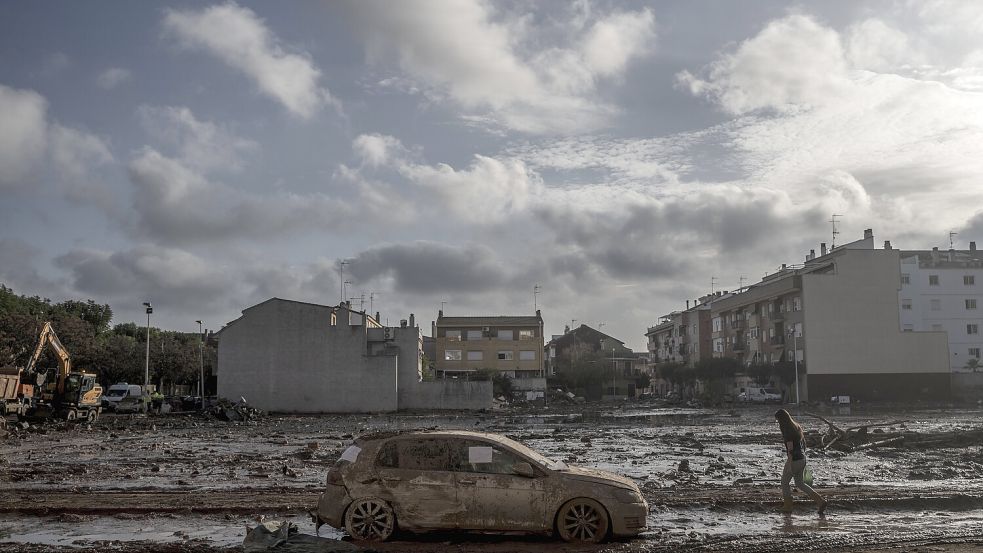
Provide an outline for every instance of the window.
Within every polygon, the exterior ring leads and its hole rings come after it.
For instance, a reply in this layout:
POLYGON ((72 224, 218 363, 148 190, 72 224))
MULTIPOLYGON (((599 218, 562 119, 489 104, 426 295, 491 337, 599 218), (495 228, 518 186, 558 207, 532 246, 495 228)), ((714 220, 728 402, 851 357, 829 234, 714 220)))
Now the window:
POLYGON ((975 299, 966 299, 965 302, 965 306, 967 310, 972 310, 977 309, 977 300, 975 299))
POLYGON ((971 357, 979 359, 981 356, 981 349, 979 348, 969 348, 968 351, 969 357, 971 357))
POLYGON ((519 359, 526 361, 532 361, 536 360, 536 351, 532 350, 521 350, 519 353, 519 359))
POLYGON ((719 332, 721 331, 722 323, 721 318, 717 317, 713 319, 713 332, 719 332))
POLYGON ((461 330, 448 330, 445 332, 445 336, 448 341, 461 341, 461 330))
POLYGON ((482 331, 478 330, 467 330, 467 340, 471 341, 476 340, 481 340, 483 336, 482 331))
POLYGON ((451 448, 450 457, 450 464, 453 470, 459 472, 511 475, 515 474, 514 467, 517 463, 526 461, 498 446, 483 442, 456 440, 451 448))
POLYGON ((909 324, 905 324, 904 326, 903 324, 903 332, 913 332, 913 325, 909 324))
POLYGON ((472 361, 479 361, 483 360, 483 351, 467 351, 467 360, 472 361))
POLYGON ((498 351, 497 356, 498 360, 513 360, 513 351, 498 351))
POLYGON ((519 330, 519 340, 535 339, 535 331, 530 329, 531 330, 519 330))
POLYGON ((792 310, 795 311, 800 311, 801 309, 801 298, 799 297, 794 297, 792 301, 792 310))
POLYGON ((902 273, 901 276, 901 284, 904 285, 910 285, 910 274, 908 273, 902 273))
POLYGON ((723 339, 718 338, 714 340, 714 352, 722 352, 723 350, 723 339))
POLYGON ((911 310, 912 308, 912 300, 910 299, 902 299, 902 309, 905 310, 911 310))
POLYGON ((930 302, 930 309, 933 311, 937 311, 941 310, 941 300, 939 299, 931 299, 930 302))
POLYGON ((462 350, 445 350, 445 361, 460 361, 462 358, 462 350))
POLYGON ((408 470, 450 471, 449 445, 448 440, 440 439, 426 439, 422 440, 394 440, 383 446, 377 459, 377 465, 388 468, 396 468, 408 470))
POLYGON ((497 335, 498 340, 514 340, 514 334, 513 330, 498 330, 497 335))
POLYGON ((963 278, 964 285, 966 285, 970 286, 975 285, 975 276, 973 275, 964 275, 963 278))
POLYGON ((790 361, 794 361, 794 354, 793 350, 788 350, 787 353, 787 360, 790 361))
POLYGON ((977 335, 978 333, 978 325, 976 324, 967 324, 966 326, 967 330, 967 334, 972 335, 977 335))
POLYGON ((757 327, 751 327, 749 334, 751 338, 757 338, 759 333, 759 328, 757 327))
POLYGON ((934 286, 938 286, 939 284, 939 276, 937 275, 929 275, 929 285, 934 286))

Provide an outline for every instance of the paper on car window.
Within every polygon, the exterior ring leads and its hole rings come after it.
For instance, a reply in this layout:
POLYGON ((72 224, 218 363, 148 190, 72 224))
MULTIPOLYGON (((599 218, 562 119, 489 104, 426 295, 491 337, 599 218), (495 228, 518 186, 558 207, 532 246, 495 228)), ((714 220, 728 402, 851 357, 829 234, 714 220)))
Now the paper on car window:
POLYGON ((474 464, 491 463, 493 455, 493 448, 484 446, 468 447, 469 463, 474 464))
POLYGON ((353 445, 346 449, 343 453, 339 459, 350 462, 355 462, 362 448, 353 445))

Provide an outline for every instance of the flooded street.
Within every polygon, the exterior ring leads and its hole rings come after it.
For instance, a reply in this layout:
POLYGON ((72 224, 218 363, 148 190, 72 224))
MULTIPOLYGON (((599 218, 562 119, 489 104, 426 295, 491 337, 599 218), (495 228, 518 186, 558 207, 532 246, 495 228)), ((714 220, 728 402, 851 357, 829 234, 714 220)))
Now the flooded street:
MULTIPOLYGON (((700 409, 634 407, 491 413, 474 415, 272 416, 246 423, 230 423, 179 415, 168 417, 106 417, 91 426, 14 429, 0 444, 0 551, 57 551, 70 548, 125 551, 152 544, 184 551, 234 550, 257 520, 291 520, 306 534, 315 531, 305 512, 315 504, 327 471, 353 436, 372 430, 442 427, 502 433, 566 463, 600 468, 633 477, 650 503, 649 528, 639 539, 596 546, 573 546, 540 537, 454 535, 404 536, 375 548, 382 551, 515 551, 654 551, 685 550, 765 552, 887 547, 896 544, 960 542, 967 547, 983 539, 983 445, 977 441, 946 447, 879 448, 851 453, 819 450, 818 438, 810 439, 808 454, 818 490, 830 500, 829 514, 822 520, 801 494, 792 515, 780 514, 779 478, 784 460, 772 407, 700 409)), ((905 420, 883 431, 920 435, 979 429, 983 421, 979 410, 854 411, 850 414, 820 413, 843 427, 878 421, 905 420)), ((826 431, 822 421, 795 413, 807 432, 826 431)), ((324 526, 320 535, 341 538, 343 534, 324 526)))

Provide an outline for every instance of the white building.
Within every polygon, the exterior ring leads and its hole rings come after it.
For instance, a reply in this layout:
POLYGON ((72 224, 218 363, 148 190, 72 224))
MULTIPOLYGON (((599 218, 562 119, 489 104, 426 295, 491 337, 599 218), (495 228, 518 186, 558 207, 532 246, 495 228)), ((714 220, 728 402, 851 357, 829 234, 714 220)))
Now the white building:
POLYGON ((980 358, 983 347, 983 261, 983 252, 977 251, 975 242, 970 242, 970 250, 957 250, 939 251, 938 247, 928 251, 901 251, 900 325, 903 331, 943 331, 947 333, 949 348, 949 365, 952 372, 968 371, 975 363, 983 363, 980 358))

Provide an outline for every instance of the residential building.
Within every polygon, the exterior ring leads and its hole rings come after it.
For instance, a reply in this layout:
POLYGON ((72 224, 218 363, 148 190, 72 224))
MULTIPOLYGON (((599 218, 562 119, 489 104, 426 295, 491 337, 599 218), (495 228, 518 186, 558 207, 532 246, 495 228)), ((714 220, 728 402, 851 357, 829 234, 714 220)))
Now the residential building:
POLYGON ((821 245, 821 255, 810 252, 803 265, 787 266, 740 292, 712 303, 711 318, 714 355, 735 358, 745 365, 783 360, 800 364, 800 398, 818 400, 835 395, 848 395, 863 399, 945 399, 950 395, 948 342, 945 333, 940 331, 920 331, 904 332, 898 324, 901 256, 897 249, 874 249, 873 234, 868 228, 863 239, 827 251, 825 243, 821 245))
POLYGON ((903 331, 943 331, 947 334, 949 350, 949 367, 952 372, 971 372, 976 366, 983 366, 981 355, 983 346, 983 252, 977 251, 976 242, 969 242, 969 250, 904 250, 900 251, 901 263, 901 287, 898 297, 900 308, 900 324, 903 331))
POLYGON ((432 326, 435 343, 435 366, 438 378, 467 377, 482 371, 488 371, 507 376, 512 380, 513 389, 524 392, 546 392, 546 378, 543 344, 543 319, 539 310, 532 316, 445 316, 442 309, 432 326))
POLYGON ((269 411, 318 413, 325 412, 389 412, 408 409, 483 409, 492 406, 491 382, 425 381, 422 372, 422 335, 412 314, 397 327, 382 326, 376 317, 352 309, 349 303, 331 306, 272 298, 242 311, 242 315, 217 333, 218 345, 217 387, 219 396, 233 399, 244 398, 253 406, 269 411))
POLYGON ((636 380, 640 370, 635 366, 643 364, 632 350, 624 346, 624 342, 583 324, 573 330, 566 326, 564 335, 554 336, 546 346, 550 375, 562 380, 573 372, 579 360, 592 356, 598 378, 591 379, 594 383, 590 388, 580 389, 575 391, 589 400, 617 399, 636 396, 636 380))
POLYGON ((663 363, 678 363, 692 367, 701 360, 711 356, 711 316, 710 306, 714 296, 708 295, 693 302, 693 308, 688 300, 684 311, 675 311, 661 318, 659 324, 647 329, 647 348, 652 357, 652 362, 656 365, 663 363))

